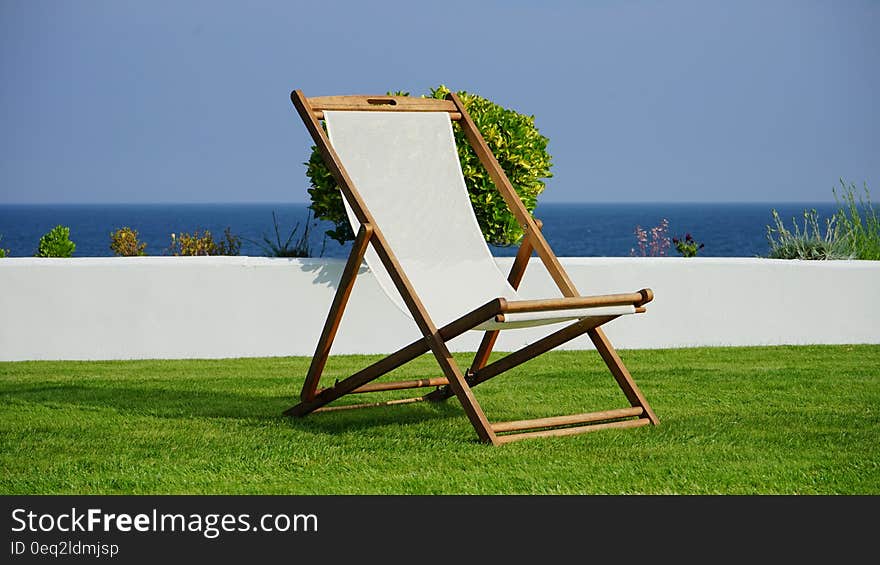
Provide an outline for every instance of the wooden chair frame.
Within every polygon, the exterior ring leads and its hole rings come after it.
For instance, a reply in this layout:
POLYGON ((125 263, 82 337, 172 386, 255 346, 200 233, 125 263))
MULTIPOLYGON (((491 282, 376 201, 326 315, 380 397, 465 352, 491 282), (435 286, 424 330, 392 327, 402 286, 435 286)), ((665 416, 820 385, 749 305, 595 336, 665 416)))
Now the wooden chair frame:
POLYGON ((569 435, 606 428, 625 428, 660 423, 600 326, 618 317, 614 315, 584 318, 492 363, 487 363, 499 331, 486 331, 468 371, 464 373, 459 369, 446 345, 447 341, 489 320, 503 321, 505 313, 547 311, 595 306, 634 305, 637 312, 645 312, 644 304, 654 299, 650 288, 635 293, 581 297, 541 232, 541 224, 529 214, 459 98, 453 92, 443 100, 390 96, 334 96, 306 98, 299 89, 291 92, 291 100, 361 226, 346 264, 301 392, 300 403, 285 411, 285 415, 301 417, 313 412, 427 401, 441 401, 453 396, 457 397, 481 441, 497 445, 524 438, 569 435), (320 122, 324 110, 393 111, 446 111, 452 120, 458 121, 470 144, 525 233, 508 278, 514 289, 519 286, 532 253, 536 252, 564 296, 558 299, 510 301, 498 297, 439 329, 435 325, 332 146, 320 122), (471 391, 473 387, 585 333, 590 338, 630 404, 628 408, 581 414, 491 424, 471 391), (328 388, 318 389, 320 379, 363 258, 369 244, 375 250, 416 323, 423 337, 328 388), (444 377, 380 383, 370 382, 429 351, 433 352, 444 377), (415 398, 341 406, 325 406, 344 395, 435 386, 431 393, 415 398))

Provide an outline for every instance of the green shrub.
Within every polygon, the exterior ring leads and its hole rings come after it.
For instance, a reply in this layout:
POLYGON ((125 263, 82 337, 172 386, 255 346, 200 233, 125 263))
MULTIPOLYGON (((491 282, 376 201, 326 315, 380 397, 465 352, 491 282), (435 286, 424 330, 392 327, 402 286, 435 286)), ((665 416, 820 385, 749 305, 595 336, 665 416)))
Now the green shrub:
POLYGON ((842 231, 846 233, 849 246, 849 253, 855 258, 865 260, 880 260, 880 220, 871 201, 867 184, 863 184, 863 194, 856 196, 857 191, 855 183, 848 185, 841 179, 841 195, 834 190, 835 199, 839 207, 835 217, 842 231))
POLYGON ((233 234, 228 226, 224 232, 224 239, 220 241, 215 241, 210 231, 206 229, 200 233, 198 229, 191 234, 184 232, 178 236, 172 232, 169 251, 172 255, 181 256, 239 255, 241 243, 239 237, 233 234))
POLYGON ((770 247, 769 257, 779 259, 823 260, 834 259, 846 259, 851 258, 850 249, 846 233, 841 230, 834 217, 825 221, 825 233, 823 234, 819 224, 818 214, 816 210, 805 210, 803 214, 803 230, 793 218, 794 231, 790 231, 785 226, 777 211, 771 210, 775 226, 767 226, 767 237, 770 247))
POLYGON ((141 243, 138 239, 138 232, 129 227, 123 227, 118 229, 110 234, 110 248, 116 256, 145 256, 146 243, 141 243))
MULTIPOLYGON (((548 139, 540 134, 535 126, 534 118, 503 107, 477 95, 461 91, 457 93, 517 192, 530 213, 535 209, 538 197, 545 188, 544 179, 550 178, 551 157, 547 151, 548 139)), ((522 230, 467 141, 459 125, 455 123, 453 127, 463 173, 475 214, 486 240, 490 243, 503 246, 515 244, 522 237, 522 230)), ((335 227, 327 231, 328 236, 341 243, 354 238, 344 208, 339 188, 314 146, 309 161, 305 163, 310 183, 311 208, 316 217, 333 223, 335 227)), ((450 90, 442 85, 430 90, 429 97, 444 99, 450 90)))
MULTIPOLYGON (((0 258, 5 258, 9 255, 10 251, 9 249, 5 249, 1 247, 0 248, 0 258)), ((2 241, 2 236, 0 236, 0 241, 2 241)))
POLYGON ((683 257, 697 257, 699 250, 703 249, 705 245, 695 240, 690 233, 686 233, 685 238, 672 238, 672 243, 679 254, 683 257))
POLYGON ((47 257, 64 258, 71 257, 76 247, 74 243, 70 239, 70 228, 65 226, 58 225, 40 238, 36 257, 47 257))

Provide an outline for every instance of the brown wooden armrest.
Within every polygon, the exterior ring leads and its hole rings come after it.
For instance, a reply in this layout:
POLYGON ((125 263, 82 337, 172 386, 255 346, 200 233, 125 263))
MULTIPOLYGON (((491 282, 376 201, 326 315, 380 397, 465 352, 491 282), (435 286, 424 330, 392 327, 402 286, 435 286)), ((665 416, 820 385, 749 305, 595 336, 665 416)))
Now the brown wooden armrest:
POLYGON ((653 292, 649 289, 643 289, 634 293, 603 295, 580 297, 571 297, 535 300, 505 301, 501 304, 501 313, 516 313, 561 310, 605 306, 631 305, 639 307, 653 299, 653 292))

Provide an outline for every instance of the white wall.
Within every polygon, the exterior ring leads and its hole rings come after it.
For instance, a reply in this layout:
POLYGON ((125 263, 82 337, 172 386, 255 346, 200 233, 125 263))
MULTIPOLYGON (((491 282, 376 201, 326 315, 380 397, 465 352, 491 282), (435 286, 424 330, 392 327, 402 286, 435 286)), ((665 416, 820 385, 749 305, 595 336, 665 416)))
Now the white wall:
MULTIPOLYGON (((342 260, 229 257, 56 258, 52 259, 10 258, 0 260, 0 360, 175 358, 205 358, 312 355, 343 266, 342 260)), ((847 343, 880 343, 880 262, 837 261, 811 262, 740 258, 562 258, 562 262, 582 294, 627 292, 650 286, 656 295, 646 314, 623 317, 604 327, 618 348, 647 348, 734 345, 847 343)), ((332 353, 387 353, 419 337, 414 323, 385 296, 368 270, 362 267, 332 353)), ((559 296, 539 260, 533 258, 522 287, 528 297, 559 296)), ((557 325, 542 328, 504 331, 496 349, 511 350, 542 336, 557 325)), ((481 334, 470 332, 450 343, 454 351, 473 351, 481 334)), ((568 348, 590 348, 589 339, 581 338, 569 343, 568 348)), ((506 273, 512 260, 498 259, 506 273)))

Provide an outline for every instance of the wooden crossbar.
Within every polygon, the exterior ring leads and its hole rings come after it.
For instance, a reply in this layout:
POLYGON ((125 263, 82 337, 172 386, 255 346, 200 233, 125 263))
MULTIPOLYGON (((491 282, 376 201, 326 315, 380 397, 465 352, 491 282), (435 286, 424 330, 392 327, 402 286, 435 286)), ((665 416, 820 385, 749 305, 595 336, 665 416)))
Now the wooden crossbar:
POLYGON ((566 436, 581 434, 605 429, 618 428, 630 428, 648 425, 652 423, 647 419, 640 418, 635 420, 625 420, 574 427, 552 429, 497 436, 497 444, 504 444, 525 439, 566 436))
POLYGON ((401 390, 415 388, 421 388, 442 386, 450 384, 445 377, 432 378, 411 380, 374 383, 370 383, 357 388, 352 391, 353 394, 395 390, 401 390))
POLYGON ((316 119, 324 119, 323 110, 338 111, 379 111, 392 112, 396 111, 411 112, 447 112, 452 120, 456 121, 461 119, 461 115, 454 103, 448 100, 402 96, 378 95, 349 95, 345 96, 335 96, 313 97, 308 99, 312 112, 316 119))
POLYGON ((641 416, 644 411, 640 406, 620 409, 570 415, 549 417, 525 420, 492 423, 492 429, 497 433, 536 429, 541 428, 549 428, 604 421, 641 416))
POLYGON ((326 406, 314 410, 315 413, 324 412, 331 412, 356 409, 400 405, 415 403, 424 401, 424 397, 416 397, 410 398, 375 402, 333 406, 326 406))
MULTIPOLYGON (((324 120, 325 116, 323 110, 319 111, 314 111, 313 113, 314 117, 318 120, 324 120)), ((450 112, 449 116, 452 121, 457 121, 461 119, 461 114, 456 112, 450 112)), ((385 109, 380 107, 378 108, 362 108, 361 111, 388 111, 385 109)), ((412 109, 407 111, 413 111, 412 109)))

